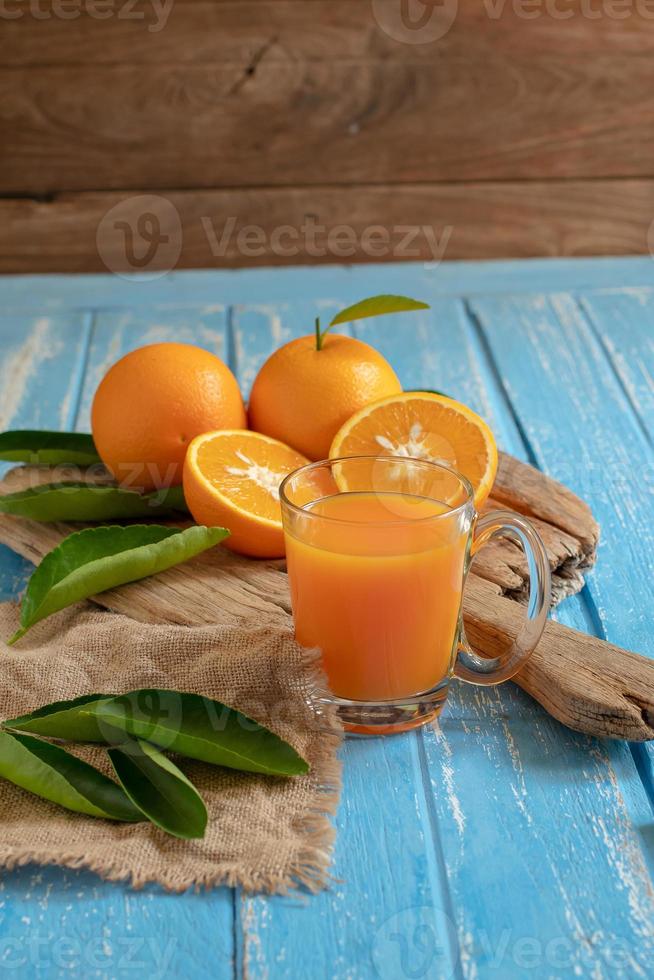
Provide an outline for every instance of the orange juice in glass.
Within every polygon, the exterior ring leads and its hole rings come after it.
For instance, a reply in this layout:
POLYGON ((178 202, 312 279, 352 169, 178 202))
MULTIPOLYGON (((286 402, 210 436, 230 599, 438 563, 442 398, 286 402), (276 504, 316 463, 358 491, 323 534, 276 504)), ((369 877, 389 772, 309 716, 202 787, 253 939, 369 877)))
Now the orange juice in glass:
POLYGON ((302 467, 285 479, 280 490, 296 637, 303 646, 321 649, 330 692, 348 729, 361 733, 388 733, 416 726, 436 716, 443 707, 452 674, 482 684, 497 683, 510 677, 521 667, 540 637, 549 605, 549 571, 545 550, 530 524, 513 514, 495 513, 479 520, 475 512, 472 489, 466 479, 445 465, 404 457, 364 456, 325 461, 302 467), (463 586, 472 553, 496 533, 512 534, 525 548, 531 570, 531 596, 525 625, 503 656, 490 660, 474 654, 464 637, 461 613, 463 586))

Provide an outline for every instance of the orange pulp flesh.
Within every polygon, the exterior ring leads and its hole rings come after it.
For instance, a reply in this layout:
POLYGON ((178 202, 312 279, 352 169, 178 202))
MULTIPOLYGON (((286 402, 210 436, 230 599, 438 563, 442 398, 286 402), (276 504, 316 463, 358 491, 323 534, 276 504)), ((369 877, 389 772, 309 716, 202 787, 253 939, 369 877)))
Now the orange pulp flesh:
POLYGON ((480 508, 491 492, 498 465, 497 449, 492 432, 484 420, 466 406, 447 397, 427 392, 405 392, 366 406, 341 427, 330 448, 330 457, 381 454, 412 457, 447 464, 468 478, 473 487, 476 507, 480 508))
POLYGON ((218 432, 216 441, 208 438, 198 447, 196 458, 196 464, 207 481, 220 491, 221 495, 237 507, 242 508, 256 517, 269 521, 281 522, 281 511, 277 492, 280 482, 292 469, 307 463, 305 458, 290 448, 272 439, 267 439, 259 434, 241 430, 218 432))
POLYGON ((286 532, 286 551, 297 640, 305 647, 320 647, 330 688, 335 695, 351 700, 376 701, 409 697, 429 690, 448 674, 457 637, 468 532, 455 515, 446 516, 449 508, 434 500, 401 493, 350 492, 325 497, 303 508, 315 516, 337 520, 306 520, 301 530, 302 539, 286 532))

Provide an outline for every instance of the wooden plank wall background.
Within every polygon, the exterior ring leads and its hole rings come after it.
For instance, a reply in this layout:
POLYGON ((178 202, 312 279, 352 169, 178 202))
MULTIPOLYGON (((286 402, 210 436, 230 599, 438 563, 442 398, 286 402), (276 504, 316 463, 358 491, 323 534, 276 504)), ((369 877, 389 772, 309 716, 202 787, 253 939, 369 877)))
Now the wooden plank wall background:
POLYGON ((0 271, 88 271, 146 266, 210 267, 302 262, 648 253, 654 217, 654 0, 457 0, 428 5, 410 0, 410 16, 454 18, 450 28, 430 43, 405 43, 394 36, 400 0, 3 0, 0 25, 3 40, 0 73, 0 271), (164 237, 169 241, 150 262, 147 243, 164 237), (132 252, 127 251, 127 225, 135 236, 132 252))

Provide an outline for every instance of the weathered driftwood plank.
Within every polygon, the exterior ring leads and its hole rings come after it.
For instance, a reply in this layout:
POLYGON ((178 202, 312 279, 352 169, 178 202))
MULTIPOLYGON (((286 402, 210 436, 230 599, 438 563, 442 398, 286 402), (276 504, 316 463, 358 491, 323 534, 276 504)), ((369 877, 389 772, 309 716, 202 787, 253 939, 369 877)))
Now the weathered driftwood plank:
MULTIPOLYGON (((547 549, 552 576, 554 602, 579 591, 583 585, 583 573, 594 561, 599 529, 587 505, 561 484, 531 467, 505 454, 500 454, 500 463, 493 495, 485 510, 510 509, 528 516, 538 529, 547 549)), ((497 539, 480 551, 474 563, 475 574, 500 586, 503 594, 520 601, 526 601, 528 572, 523 552, 510 539, 497 539)), ((44 467, 18 467, 9 472, 0 485, 0 492, 9 492, 39 483, 84 477, 90 480, 105 482, 108 475, 97 467, 86 471, 44 467)), ((37 538, 45 532, 43 524, 40 531, 32 529, 37 538)))
MULTIPOLYGON (((569 727, 588 734, 640 741, 654 739, 654 662, 551 620, 546 625, 542 639, 527 664, 513 680, 538 701, 550 714, 569 727)), ((518 604, 503 596, 498 587, 472 576, 465 593, 464 614, 466 633, 473 646, 486 656, 499 654, 515 634, 522 620, 523 611, 518 604)))
MULTIPOLYGON (((71 4, 75 17, 61 17, 59 0, 39 0, 39 15, 5 20, 3 63, 14 67, 68 66, 72 64, 121 64, 166 65, 211 63, 247 67, 261 60, 290 64, 343 60, 407 62, 432 60, 436 49, 440 56, 469 60, 519 52, 535 55, 552 54, 594 57, 610 51, 625 55, 650 54, 654 49, 654 37, 646 4, 630 4, 625 18, 606 11, 604 16, 592 17, 584 0, 567 0, 565 10, 573 20, 574 30, 567 29, 562 19, 543 9, 528 17, 518 4, 498 5, 496 13, 482 4, 458 4, 454 22, 448 9, 440 11, 442 25, 433 43, 409 44, 382 28, 397 22, 397 0, 376 0, 373 10, 369 0, 313 0, 309 3, 294 3, 290 0, 256 0, 244 18, 241 0, 207 3, 200 0, 180 0, 162 10, 147 0, 133 0, 126 11, 121 0, 103 0, 102 8, 109 14, 100 21, 90 4, 71 4)), ((438 19, 438 8, 429 15, 438 19)))
POLYGON ((506 453, 500 453, 498 470, 492 493, 493 498, 497 503, 530 517, 544 521, 576 538, 581 546, 580 558, 584 559, 588 565, 592 564, 599 535, 599 528, 588 505, 564 485, 533 467, 518 460, 506 453))
MULTIPOLYGON (((567 596, 579 592, 583 585, 583 573, 593 565, 599 536, 599 527, 587 504, 561 483, 507 454, 500 453, 499 467, 492 495, 485 508, 486 511, 508 509, 526 516, 536 527, 547 549, 552 577, 553 600, 555 604, 567 596)), ((500 539, 482 549, 475 560, 474 569, 476 574, 500 586, 503 594, 520 601, 526 601, 528 593, 528 567, 523 553, 513 541, 500 539)))
MULTIPOLYGON (((654 664, 640 657, 551 621, 539 646, 527 667, 514 680, 558 719, 573 729, 596 735, 641 740, 654 739, 654 664)), ((97 596, 94 600, 100 605, 144 621, 197 625, 210 622, 241 623, 263 620, 290 626, 290 603, 283 563, 243 559, 217 548, 182 566, 97 596)), ((519 604, 503 596, 499 586, 471 574, 465 593, 464 614, 469 640, 482 652, 491 656, 501 651, 514 633, 525 611, 519 604)), ((71 529, 61 524, 44 525, 4 516, 0 518, 0 540, 32 561, 37 561, 71 529)))
MULTIPOLYGON (((642 740, 654 739, 654 663, 551 621, 533 658, 515 680, 559 720, 574 729, 596 735, 642 740)), ((290 624, 290 602, 283 562, 248 560, 219 548, 149 579, 103 593, 94 600, 100 605, 144 621, 195 625, 214 622, 241 623, 262 620, 290 624)), ((592 564, 599 531, 588 507, 566 488, 510 457, 503 456, 491 506, 514 507, 535 520, 546 544, 555 577, 559 579, 558 597, 577 590, 583 582, 582 571, 592 564)), ((509 597, 524 597, 526 569, 520 551, 509 542, 499 541, 486 548, 484 561, 478 560, 467 584, 464 606, 465 625, 471 642, 483 653, 493 657, 511 641, 525 610, 509 597)), ((35 563, 76 526, 64 524, 44 524, 0 515, 0 540, 35 563)), ((5 491, 52 478, 51 469, 24 468, 13 470, 1 486, 5 491)), ((97 472, 89 478, 104 479, 97 472)))

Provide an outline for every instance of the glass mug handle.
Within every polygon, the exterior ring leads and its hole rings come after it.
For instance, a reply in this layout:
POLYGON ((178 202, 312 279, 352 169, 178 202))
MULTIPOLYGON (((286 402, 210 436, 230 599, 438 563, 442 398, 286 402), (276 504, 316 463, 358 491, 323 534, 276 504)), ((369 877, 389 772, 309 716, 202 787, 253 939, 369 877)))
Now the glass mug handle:
POLYGON ((459 650, 454 672, 456 678, 479 685, 495 685, 513 677, 527 661, 540 639, 544 628, 551 601, 551 578, 547 553, 540 537, 529 522, 510 512, 494 512, 479 518, 473 533, 470 557, 473 558, 483 545, 498 535, 511 537, 521 546, 526 556, 529 568, 529 597, 525 621, 510 647, 500 656, 493 658, 485 658, 474 653, 461 626, 459 650))

